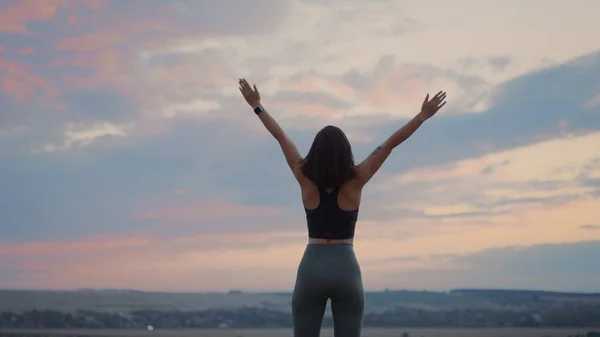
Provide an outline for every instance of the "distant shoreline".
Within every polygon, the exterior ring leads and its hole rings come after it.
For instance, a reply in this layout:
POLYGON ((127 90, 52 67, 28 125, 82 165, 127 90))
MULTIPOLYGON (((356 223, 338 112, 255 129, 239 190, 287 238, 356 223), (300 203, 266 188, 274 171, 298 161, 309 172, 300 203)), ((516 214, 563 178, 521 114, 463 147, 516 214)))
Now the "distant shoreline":
MULTIPOLYGON (((106 288, 87 288, 65 289, 37 288, 0 288, 0 293, 5 292, 42 292, 63 293, 104 292, 134 293, 157 294, 238 294, 261 295, 291 295, 292 290, 287 291, 281 290, 250 290, 236 289, 217 291, 169 291, 130 289, 106 288)), ((463 292, 493 292, 530 293, 559 295, 576 296, 600 296, 600 291, 567 291, 557 290, 533 289, 525 289, 517 288, 513 289, 507 288, 454 288, 456 289, 442 290, 414 289, 395 289, 365 290, 365 293, 405 292, 420 293, 430 293, 449 294, 463 292)))
MULTIPOLYGON (((126 329, 124 331, 138 331, 150 325, 158 329, 206 329, 217 328, 234 329, 289 328, 292 324, 291 307, 292 293, 248 293, 236 290, 225 293, 167 293, 121 290, 37 291, 0 291, 0 328, 23 329, 37 328, 126 329)), ((471 329, 484 328, 541 328, 549 329, 575 326, 579 328, 600 326, 600 294, 573 293, 541 291, 480 289, 458 289, 447 292, 393 290, 366 292, 363 326, 371 328, 394 328, 398 327, 471 329)), ((325 327, 332 326, 331 312, 327 309, 323 323, 325 327)))
MULTIPOLYGON (((0 329, 0 337, 33 336, 58 337, 69 336, 112 337, 118 336, 127 337, 157 336, 188 337, 278 337, 289 336, 292 330, 291 328, 271 328, 221 329, 170 329, 149 331, 137 329, 0 329)), ((578 327, 570 328, 563 328, 364 328, 363 331, 371 337, 395 337, 402 336, 405 332, 408 336, 441 337, 479 337, 484 336, 489 337, 504 336, 508 335, 512 337, 537 337, 541 336, 556 337, 564 337, 578 334, 584 336, 591 332, 600 331, 599 327, 578 327)), ((333 328, 323 328, 321 335, 325 337, 332 336, 333 328)))

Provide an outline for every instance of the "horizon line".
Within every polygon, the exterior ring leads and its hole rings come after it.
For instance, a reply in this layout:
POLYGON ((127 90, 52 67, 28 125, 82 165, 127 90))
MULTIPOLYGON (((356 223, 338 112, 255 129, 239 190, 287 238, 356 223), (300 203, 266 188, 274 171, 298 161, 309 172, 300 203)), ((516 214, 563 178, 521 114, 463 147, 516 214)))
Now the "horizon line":
MULTIPOLYGON (((0 292, 5 291, 27 291, 50 292, 100 292, 104 291, 109 292, 128 292, 151 293, 176 294, 263 294, 292 293, 294 289, 282 290, 247 290, 241 289, 219 290, 206 290, 202 291, 192 290, 150 290, 119 288, 89 288, 85 287, 79 288, 4 288, 0 287, 0 292)), ((541 288, 537 289, 533 288, 495 288, 473 287, 461 287, 443 290, 439 289, 398 288, 396 289, 391 288, 377 289, 365 289, 365 293, 398 292, 411 292, 448 293, 464 291, 502 291, 525 292, 537 292, 593 295, 600 296, 600 291, 570 290, 547 289, 541 288)))

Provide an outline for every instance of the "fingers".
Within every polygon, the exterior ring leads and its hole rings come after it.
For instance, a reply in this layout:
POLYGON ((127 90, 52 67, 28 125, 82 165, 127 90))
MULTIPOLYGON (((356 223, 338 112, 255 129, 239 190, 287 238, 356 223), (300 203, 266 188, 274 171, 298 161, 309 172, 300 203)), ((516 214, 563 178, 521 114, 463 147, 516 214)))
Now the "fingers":
POLYGON ((247 81, 246 79, 242 78, 239 79, 239 83, 240 87, 239 88, 242 93, 242 94, 246 95, 254 91, 255 92, 258 94, 258 90, 255 84, 253 87, 253 89, 247 81))
POLYGON ((245 96, 252 90, 246 80, 242 78, 240 78, 239 81, 239 85, 240 85, 239 89, 241 93, 245 96))
POLYGON ((436 112, 443 107, 446 103, 445 99, 446 99, 447 95, 445 91, 441 90, 441 91, 437 92, 435 96, 430 100, 428 100, 429 96, 429 94, 427 94, 427 95, 424 102, 423 103, 427 108, 431 110, 432 114, 436 112))
POLYGON ((440 102, 446 98, 446 92, 442 91, 439 91, 430 101, 429 98, 429 94, 427 94, 423 103, 423 104, 428 103, 436 105, 440 102))
POLYGON ((444 101, 447 95, 446 92, 442 91, 439 91, 430 102, 436 106, 437 106, 442 102, 444 101))
POLYGON ((439 91, 434 97, 432 100, 438 100, 438 101, 442 100, 446 97, 446 93, 443 91, 439 91))

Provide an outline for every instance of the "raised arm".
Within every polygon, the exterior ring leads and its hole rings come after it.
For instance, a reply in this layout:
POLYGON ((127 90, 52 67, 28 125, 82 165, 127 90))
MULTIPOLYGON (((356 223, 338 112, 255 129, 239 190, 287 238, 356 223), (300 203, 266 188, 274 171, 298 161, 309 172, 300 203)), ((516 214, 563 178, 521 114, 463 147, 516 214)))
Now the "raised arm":
POLYGON ((383 143, 379 146, 366 158, 357 166, 357 180, 361 185, 365 185, 375 174, 383 164, 390 154, 392 150, 409 138, 425 121, 431 117, 446 104, 445 100, 446 96, 446 92, 440 91, 430 101, 428 93, 422 105, 421 111, 411 120, 395 132, 383 143))
POLYGON ((240 87, 239 89, 249 105, 253 108, 255 112, 265 127, 278 142, 282 150, 288 165, 292 171, 298 182, 301 182, 304 176, 302 173, 301 168, 302 158, 293 142, 270 114, 263 107, 262 108, 260 94, 255 84, 252 88, 245 79, 240 79, 239 82, 240 87))

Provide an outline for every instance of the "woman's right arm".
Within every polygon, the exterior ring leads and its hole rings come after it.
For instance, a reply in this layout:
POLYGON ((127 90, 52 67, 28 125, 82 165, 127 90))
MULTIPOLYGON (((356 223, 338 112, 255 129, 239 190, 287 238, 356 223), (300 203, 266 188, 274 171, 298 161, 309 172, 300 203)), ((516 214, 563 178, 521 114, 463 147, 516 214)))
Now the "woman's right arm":
POLYGON ((402 127, 392 134, 384 143, 379 146, 366 158, 357 166, 357 181, 363 186, 371 179, 380 168, 393 150, 411 136, 425 121, 431 117, 446 104, 445 100, 446 96, 446 92, 440 91, 430 101, 427 94, 421 110, 417 115, 402 127))
MULTIPOLYGON (((296 146, 273 117, 263 108, 257 115, 267 130, 278 142, 289 166, 298 182, 302 184, 304 176, 301 170, 301 166, 302 158, 296 146)), ((253 88, 245 79, 239 79, 240 91, 249 105, 254 109, 261 105, 261 97, 255 84, 253 88)))

